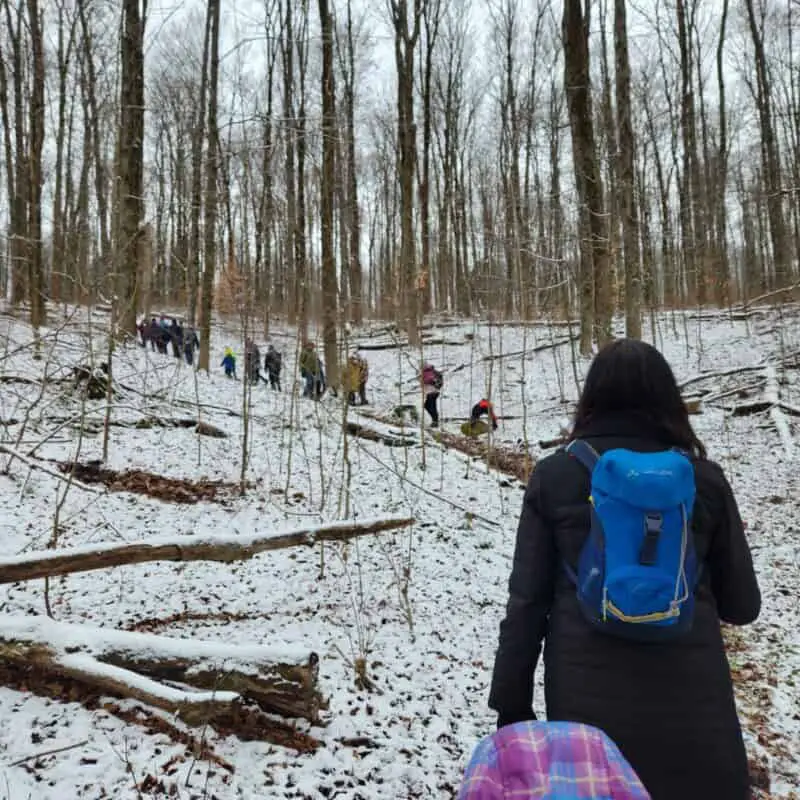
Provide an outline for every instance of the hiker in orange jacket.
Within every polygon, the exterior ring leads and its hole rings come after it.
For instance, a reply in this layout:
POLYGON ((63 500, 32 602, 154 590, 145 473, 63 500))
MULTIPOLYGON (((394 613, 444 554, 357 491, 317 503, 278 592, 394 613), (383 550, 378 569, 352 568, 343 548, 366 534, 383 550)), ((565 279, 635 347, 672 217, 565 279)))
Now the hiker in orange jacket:
POLYGON ((487 399, 483 398, 472 407, 470 418, 470 424, 474 426, 480 419, 483 415, 487 415, 491 421, 493 430, 497 430, 498 426, 498 419, 494 412, 493 404, 487 399))

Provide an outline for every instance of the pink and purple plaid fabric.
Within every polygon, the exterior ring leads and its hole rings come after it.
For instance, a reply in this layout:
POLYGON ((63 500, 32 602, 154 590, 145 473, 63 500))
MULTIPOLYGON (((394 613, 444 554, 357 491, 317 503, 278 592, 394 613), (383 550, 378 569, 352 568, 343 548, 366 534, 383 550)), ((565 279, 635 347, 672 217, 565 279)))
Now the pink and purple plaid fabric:
POLYGON ((531 721, 506 726, 481 741, 474 752, 465 774, 457 800, 496 800, 546 798, 553 800, 650 800, 650 796, 615 744, 599 729, 576 723, 531 721))

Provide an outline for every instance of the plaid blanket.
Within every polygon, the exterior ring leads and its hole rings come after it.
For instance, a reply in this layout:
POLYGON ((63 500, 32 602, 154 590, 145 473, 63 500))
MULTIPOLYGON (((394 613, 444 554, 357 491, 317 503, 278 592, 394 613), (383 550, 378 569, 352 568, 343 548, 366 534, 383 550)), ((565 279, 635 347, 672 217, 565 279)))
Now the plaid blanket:
POLYGON ((467 768, 458 798, 462 800, 496 800, 544 798, 551 800, 650 800, 650 796, 615 744, 599 729, 576 723, 531 721, 505 726, 479 743, 467 768))

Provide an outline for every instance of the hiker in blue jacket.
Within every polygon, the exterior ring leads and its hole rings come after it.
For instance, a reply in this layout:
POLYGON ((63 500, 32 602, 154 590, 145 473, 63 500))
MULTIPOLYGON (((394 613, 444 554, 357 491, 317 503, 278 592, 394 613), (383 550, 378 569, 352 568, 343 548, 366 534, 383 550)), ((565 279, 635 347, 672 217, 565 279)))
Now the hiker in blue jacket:
POLYGON ((540 461, 530 477, 519 522, 505 618, 501 625, 489 702, 498 715, 498 726, 536 718, 532 706, 534 673, 544 641, 546 719, 585 723, 606 731, 630 762, 654 800, 745 800, 750 797, 748 767, 719 620, 741 626, 756 620, 760 610, 760 593, 737 504, 721 468, 706 457, 706 450, 693 431, 673 373, 662 355, 647 343, 622 338, 603 348, 591 365, 576 412, 568 447, 540 461))

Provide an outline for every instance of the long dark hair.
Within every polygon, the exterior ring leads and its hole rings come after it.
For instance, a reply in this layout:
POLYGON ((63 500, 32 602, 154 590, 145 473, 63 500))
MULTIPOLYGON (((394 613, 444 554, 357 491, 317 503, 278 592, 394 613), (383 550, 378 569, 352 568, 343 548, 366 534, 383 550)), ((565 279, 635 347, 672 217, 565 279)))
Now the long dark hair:
POLYGON ((586 431, 591 421, 612 415, 629 414, 645 418, 660 430, 671 445, 685 449, 700 458, 706 458, 706 449, 694 432, 672 369, 661 353, 648 343, 633 339, 618 339, 603 347, 591 363, 576 411, 571 438, 580 438, 586 431))

